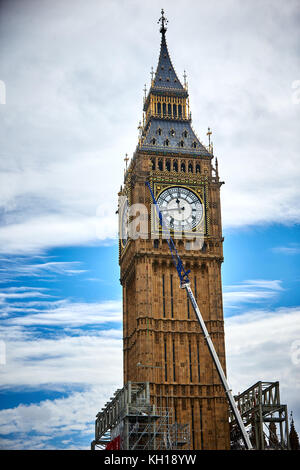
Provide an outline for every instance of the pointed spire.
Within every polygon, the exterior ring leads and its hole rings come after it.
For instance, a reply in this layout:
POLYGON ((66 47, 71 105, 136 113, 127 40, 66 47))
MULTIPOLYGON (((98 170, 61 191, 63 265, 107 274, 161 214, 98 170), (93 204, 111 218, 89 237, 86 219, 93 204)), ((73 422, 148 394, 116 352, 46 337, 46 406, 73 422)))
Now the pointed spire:
POLYGON ((167 29, 166 25, 168 21, 164 15, 164 10, 161 10, 162 16, 158 21, 161 25, 160 31, 162 35, 161 39, 161 43, 160 54, 157 68, 154 79, 152 82, 152 88, 173 89, 178 90, 185 91, 185 89, 180 82, 175 71, 170 58, 167 46, 165 34, 167 29))
POLYGON ((161 17, 158 21, 159 24, 161 21, 161 25, 160 32, 163 34, 161 35, 165 35, 166 30, 167 30, 165 26, 168 22, 169 21, 165 18, 164 14, 164 10, 162 8, 161 12, 162 16, 161 17))

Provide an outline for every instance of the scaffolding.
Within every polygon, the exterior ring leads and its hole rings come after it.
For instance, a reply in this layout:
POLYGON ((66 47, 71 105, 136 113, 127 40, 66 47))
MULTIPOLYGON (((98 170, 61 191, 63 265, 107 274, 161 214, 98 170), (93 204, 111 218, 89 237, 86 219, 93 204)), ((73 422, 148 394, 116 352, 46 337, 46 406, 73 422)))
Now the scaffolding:
MULTIPOLYGON (((242 393, 234 397, 254 449, 265 450, 271 449, 281 450, 285 450, 289 449, 288 416, 287 406, 280 403, 279 382, 265 382, 259 381, 242 393)), ((231 446, 232 449, 239 449, 243 448, 243 442, 235 418, 231 412, 230 416, 231 446)))
POLYGON ((181 424, 174 421, 173 409, 169 407, 158 407, 151 403, 150 396, 149 382, 138 383, 134 382, 128 382, 124 388, 117 390, 112 398, 96 416, 95 429, 95 439, 91 444, 91 450, 99 449, 104 451, 114 440, 118 440, 118 449, 127 450, 160 450, 189 449, 190 445, 190 430, 188 424, 181 424))

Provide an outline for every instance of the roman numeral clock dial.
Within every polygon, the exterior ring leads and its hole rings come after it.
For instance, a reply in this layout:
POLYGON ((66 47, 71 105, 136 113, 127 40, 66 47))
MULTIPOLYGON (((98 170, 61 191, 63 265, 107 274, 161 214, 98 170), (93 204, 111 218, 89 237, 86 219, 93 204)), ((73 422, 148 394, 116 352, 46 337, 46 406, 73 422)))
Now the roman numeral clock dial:
POLYGON ((194 231, 203 219, 203 205, 199 197, 192 191, 184 187, 173 186, 173 187, 168 188, 161 192, 157 199, 158 206, 162 215, 165 227, 175 231, 185 232, 194 231))

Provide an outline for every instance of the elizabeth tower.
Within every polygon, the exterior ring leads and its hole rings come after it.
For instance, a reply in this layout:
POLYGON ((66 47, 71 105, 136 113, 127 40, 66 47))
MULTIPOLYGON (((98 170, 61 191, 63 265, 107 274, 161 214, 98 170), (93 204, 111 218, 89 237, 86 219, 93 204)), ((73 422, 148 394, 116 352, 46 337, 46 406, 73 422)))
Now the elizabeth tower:
POLYGON ((125 218, 132 205, 147 206, 148 215, 140 217, 140 236, 132 238, 122 235, 120 241, 120 256, 121 282, 123 289, 123 338, 124 382, 149 382, 152 402, 159 407, 171 407, 177 423, 190 425, 190 449, 229 449, 228 403, 196 316, 184 290, 179 287, 179 280, 167 243, 159 229, 155 214, 150 210, 151 197, 145 181, 149 182, 171 234, 175 239, 176 247, 186 269, 190 269, 191 286, 222 365, 225 371, 225 355, 221 276, 221 264, 223 260, 221 215, 220 206, 220 185, 217 162, 214 158, 211 144, 206 148, 199 140, 192 127, 186 78, 182 84, 176 74, 170 58, 166 42, 166 19, 162 13, 161 22, 161 48, 156 73, 152 75, 151 86, 144 98, 144 111, 137 148, 125 173, 124 183, 119 194, 126 197, 126 203, 119 207, 120 219, 125 218), (193 240, 201 240, 200 244, 188 244, 187 240, 177 235, 182 228, 193 240), (152 235, 146 236, 145 223, 152 235))

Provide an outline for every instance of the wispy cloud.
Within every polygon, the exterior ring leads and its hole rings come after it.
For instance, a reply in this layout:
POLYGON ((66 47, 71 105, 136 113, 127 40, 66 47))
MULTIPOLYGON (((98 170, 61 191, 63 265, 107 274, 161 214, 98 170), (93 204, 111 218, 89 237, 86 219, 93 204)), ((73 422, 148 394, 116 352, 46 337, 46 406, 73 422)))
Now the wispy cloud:
POLYGON ((296 255, 300 254, 300 244, 296 243, 291 243, 286 246, 277 246, 272 248, 272 251, 275 253, 283 254, 288 255, 296 255))
POLYGON ((284 290, 282 286, 282 281, 278 280, 247 280, 235 285, 224 286, 224 290, 223 294, 224 304, 225 308, 236 308, 241 307, 247 303, 259 303, 268 300, 276 298, 280 292, 284 290))
MULTIPOLYGON (((7 81, 7 104, 1 108, 4 118, 1 125, 2 141, 0 200, 1 217, 0 248, 3 253, 37 253, 51 247, 92 243, 104 243, 117 235, 116 207, 118 190, 123 178, 123 154, 133 155, 138 139, 136 125, 142 112, 142 87, 152 64, 157 61, 160 39, 156 18, 161 6, 157 0, 149 4, 133 1, 128 5, 102 0, 100 9, 98 0, 90 0, 88 9, 78 0, 38 4, 30 0, 16 9, 2 8, 2 69, 7 81), (42 42, 43 48, 35 47, 42 42)), ((298 43, 297 2, 289 1, 283 10, 274 2, 252 0, 247 2, 231 1, 229 6, 213 0, 208 4, 187 1, 188 8, 182 10, 180 2, 166 0, 165 7, 169 15, 168 44, 179 75, 189 65, 189 89, 192 102, 193 124, 201 139, 210 124, 213 130, 221 178, 228 182, 221 191, 224 226, 237 227, 256 224, 300 222, 298 152, 299 146, 298 115, 299 107, 292 103, 292 83, 298 76, 298 43), (202 57, 210 73, 203 74, 203 61, 194 61, 195 56, 202 57), (178 35, 178 20, 188 28, 178 35), (209 43, 203 43, 203 35, 210 38, 209 43), (202 18, 200 33, 197 21, 202 18), (278 72, 278 63, 284 64, 278 72)))
POLYGON ((282 403, 287 403, 288 409, 294 411, 298 428, 300 424, 300 405, 299 401, 300 387, 300 376, 299 372, 300 356, 300 350, 295 361, 295 345, 300 343, 300 307, 287 308, 282 307, 275 310, 265 310, 261 309, 245 311, 241 314, 225 319, 227 362, 227 370, 229 381, 235 393, 241 392, 259 380, 266 381, 280 381, 282 403))

